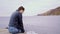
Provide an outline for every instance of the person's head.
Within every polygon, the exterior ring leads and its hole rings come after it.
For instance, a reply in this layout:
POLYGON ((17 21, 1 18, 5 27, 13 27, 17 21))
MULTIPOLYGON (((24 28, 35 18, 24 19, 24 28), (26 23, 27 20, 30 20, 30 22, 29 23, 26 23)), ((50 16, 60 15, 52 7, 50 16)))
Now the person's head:
POLYGON ((20 6, 18 9, 19 13, 23 13, 25 9, 23 6, 20 6))

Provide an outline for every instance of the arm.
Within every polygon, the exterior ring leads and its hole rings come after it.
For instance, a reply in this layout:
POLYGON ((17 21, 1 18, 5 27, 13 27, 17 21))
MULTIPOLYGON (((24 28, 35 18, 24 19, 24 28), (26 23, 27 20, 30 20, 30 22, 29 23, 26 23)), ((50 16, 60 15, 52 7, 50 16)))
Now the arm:
POLYGON ((21 25, 23 25, 22 18, 22 14, 19 14, 19 22, 18 20, 20 27, 24 27, 21 25))
POLYGON ((24 28, 22 19, 22 15, 20 13, 19 18, 20 28, 22 32, 25 32, 24 28))

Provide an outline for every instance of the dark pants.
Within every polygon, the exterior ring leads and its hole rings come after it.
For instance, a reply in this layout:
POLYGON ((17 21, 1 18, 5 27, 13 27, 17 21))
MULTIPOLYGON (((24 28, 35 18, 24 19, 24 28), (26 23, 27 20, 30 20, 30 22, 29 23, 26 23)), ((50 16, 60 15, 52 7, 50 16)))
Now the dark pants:
POLYGON ((10 33, 15 34, 16 34, 21 32, 20 28, 19 31, 17 28, 13 27, 9 27, 8 29, 10 33))

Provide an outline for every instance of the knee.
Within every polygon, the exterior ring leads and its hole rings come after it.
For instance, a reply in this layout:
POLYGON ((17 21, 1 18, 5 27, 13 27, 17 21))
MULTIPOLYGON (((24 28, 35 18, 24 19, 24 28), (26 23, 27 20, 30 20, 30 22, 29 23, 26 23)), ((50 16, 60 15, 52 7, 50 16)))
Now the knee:
POLYGON ((17 33, 18 31, 18 29, 14 27, 9 27, 8 29, 10 33, 17 33))

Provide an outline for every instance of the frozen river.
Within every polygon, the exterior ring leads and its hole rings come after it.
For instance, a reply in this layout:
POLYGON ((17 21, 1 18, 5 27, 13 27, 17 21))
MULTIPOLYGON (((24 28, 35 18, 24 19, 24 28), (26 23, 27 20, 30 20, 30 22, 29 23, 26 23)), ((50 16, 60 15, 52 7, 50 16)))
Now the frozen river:
MULTIPOLYGON (((23 20, 24 26, 26 31, 32 31, 36 32, 40 34, 60 34, 60 16, 26 16, 22 18, 24 19, 23 20)), ((7 17, 0 17, 0 28, 4 28, 8 26, 9 20, 11 18, 7 17)))

